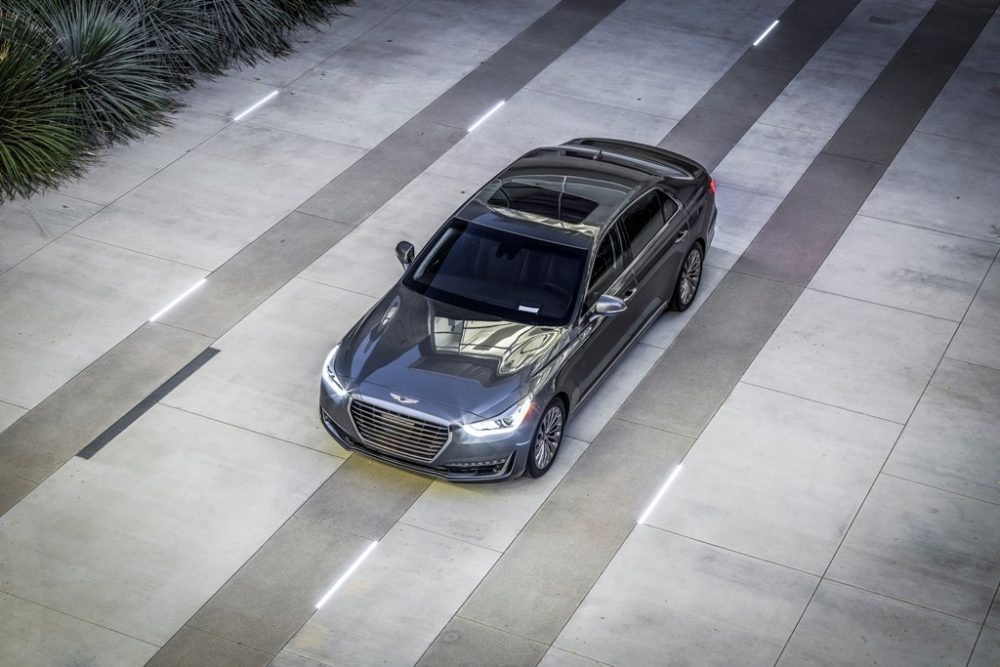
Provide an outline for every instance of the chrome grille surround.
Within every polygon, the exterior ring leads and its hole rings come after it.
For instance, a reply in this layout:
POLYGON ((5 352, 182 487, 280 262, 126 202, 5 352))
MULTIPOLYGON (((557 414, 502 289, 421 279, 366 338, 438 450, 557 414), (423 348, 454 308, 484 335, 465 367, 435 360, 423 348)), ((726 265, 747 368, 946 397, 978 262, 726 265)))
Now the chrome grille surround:
POLYGON ((434 421, 384 406, 377 402, 367 398, 352 397, 349 408, 350 417, 363 445, 374 450, 404 459, 425 464, 434 460, 450 439, 451 435, 448 425, 442 422, 434 421))

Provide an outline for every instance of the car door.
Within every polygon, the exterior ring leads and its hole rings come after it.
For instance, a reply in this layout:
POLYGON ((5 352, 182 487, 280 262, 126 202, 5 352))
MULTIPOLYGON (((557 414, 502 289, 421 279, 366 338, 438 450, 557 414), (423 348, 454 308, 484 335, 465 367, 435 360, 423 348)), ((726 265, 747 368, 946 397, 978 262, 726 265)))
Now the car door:
POLYGON ((622 226, 627 254, 636 286, 636 292, 629 305, 636 311, 633 329, 628 332, 630 336, 635 335, 652 318, 659 313, 670 298, 676 278, 689 242, 689 232, 680 206, 676 199, 658 188, 654 188, 641 197, 623 213, 622 226))
POLYGON ((631 314, 629 309, 615 316, 599 316, 592 311, 599 295, 608 294, 625 300, 635 294, 635 284, 626 268, 627 259, 620 231, 620 225, 616 223, 610 227, 598 244, 587 285, 584 304, 580 317, 574 328, 574 337, 569 349, 569 358, 564 368, 564 379, 562 384, 570 394, 571 403, 574 407, 583 399, 611 362, 628 342, 627 333, 631 326, 631 314))

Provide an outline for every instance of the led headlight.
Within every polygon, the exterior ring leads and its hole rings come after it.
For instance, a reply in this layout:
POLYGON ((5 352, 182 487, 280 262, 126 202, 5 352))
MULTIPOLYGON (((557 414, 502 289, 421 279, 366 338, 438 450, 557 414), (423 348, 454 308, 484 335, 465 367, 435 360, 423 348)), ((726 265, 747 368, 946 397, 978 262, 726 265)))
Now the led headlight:
POLYGON ((338 397, 342 397, 346 396, 347 392, 343 384, 335 372, 334 363, 340 344, 338 343, 331 351, 325 360, 322 372, 322 376, 326 384, 338 397))
POLYGON ((462 429, 473 435, 496 435, 513 432, 520 426, 531 410, 533 395, 529 395, 498 416, 482 421, 464 425, 462 429))

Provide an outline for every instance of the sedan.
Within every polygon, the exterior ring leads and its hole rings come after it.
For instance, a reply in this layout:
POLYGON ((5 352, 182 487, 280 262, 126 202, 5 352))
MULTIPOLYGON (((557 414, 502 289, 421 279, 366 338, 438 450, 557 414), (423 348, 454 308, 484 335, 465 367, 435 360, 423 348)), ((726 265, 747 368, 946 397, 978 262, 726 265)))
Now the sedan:
POLYGON ((395 252, 404 269, 401 279, 331 350, 322 369, 320 416, 325 429, 344 448, 399 467, 456 482, 496 481, 526 474, 537 478, 550 470, 558 454, 568 422, 631 345, 666 310, 685 311, 695 299, 716 220, 715 185, 704 167, 686 157, 655 147, 618 140, 584 138, 558 146, 537 148, 520 157, 469 199, 443 225, 418 254, 411 242, 399 242, 395 252))

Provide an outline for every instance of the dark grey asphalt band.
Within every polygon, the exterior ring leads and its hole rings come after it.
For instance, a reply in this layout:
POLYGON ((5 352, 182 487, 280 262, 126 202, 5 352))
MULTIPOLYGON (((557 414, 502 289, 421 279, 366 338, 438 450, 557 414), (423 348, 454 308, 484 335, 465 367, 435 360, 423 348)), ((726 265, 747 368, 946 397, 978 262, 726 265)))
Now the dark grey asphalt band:
MULTIPOLYGON (((649 502, 664 479, 706 425, 803 290, 801 285, 731 271, 697 312, 671 346, 557 488, 426 653, 422 665, 456 665, 475 648, 461 621, 473 621, 492 630, 492 655, 477 654, 483 664, 501 660, 509 644, 512 648, 527 639, 551 645, 634 527, 642 503, 649 502), (611 487, 616 492, 604 498, 604 489, 611 487), (663 450, 648 446, 650 438, 663 450)), ((922 91, 939 91, 983 27, 997 4, 996 0, 977 3, 977 11, 942 0, 933 7, 861 101, 857 111, 828 144, 841 152, 857 143, 851 131, 866 132, 866 114, 876 115, 879 123, 897 117, 907 133, 913 129, 910 119, 921 117, 936 95, 906 95, 904 84, 914 77, 924 79, 915 85, 922 91), (925 70, 917 66, 929 59, 939 64, 925 70)), ((884 168, 852 155, 833 156, 821 155, 796 186, 803 200, 812 194, 814 207, 828 202, 824 226, 842 230, 852 219, 884 168), (843 201, 829 202, 823 196, 833 187, 844 197, 843 201), (834 185, 825 179, 840 175, 841 181, 834 185)), ((794 255, 803 236, 784 237, 764 231, 771 244, 757 250, 761 263, 794 255)), ((799 270, 801 278, 810 267, 815 271, 819 249, 799 270)), ((810 227, 830 243, 840 236, 810 227)), ((884 152, 878 157, 888 163, 894 157, 884 152)))
POLYGON ((77 456, 88 460, 172 391, 219 352, 216 348, 208 347, 162 384, 155 389, 119 419, 78 452, 77 456))
MULTIPOLYGON (((0 470, 9 475, 38 484, 73 457, 84 445, 92 440, 212 343, 210 338, 161 324, 147 322, 0 434, 0 470)), ((3 493, 0 512, 5 512, 32 489, 21 484, 21 497, 3 493)))
POLYGON ((859 0, 841 0, 826 2, 811 2, 799 0, 788 7, 779 18, 780 23, 759 46, 750 48, 679 122, 659 145, 692 157, 711 170, 715 168, 840 25, 857 5, 859 0))

